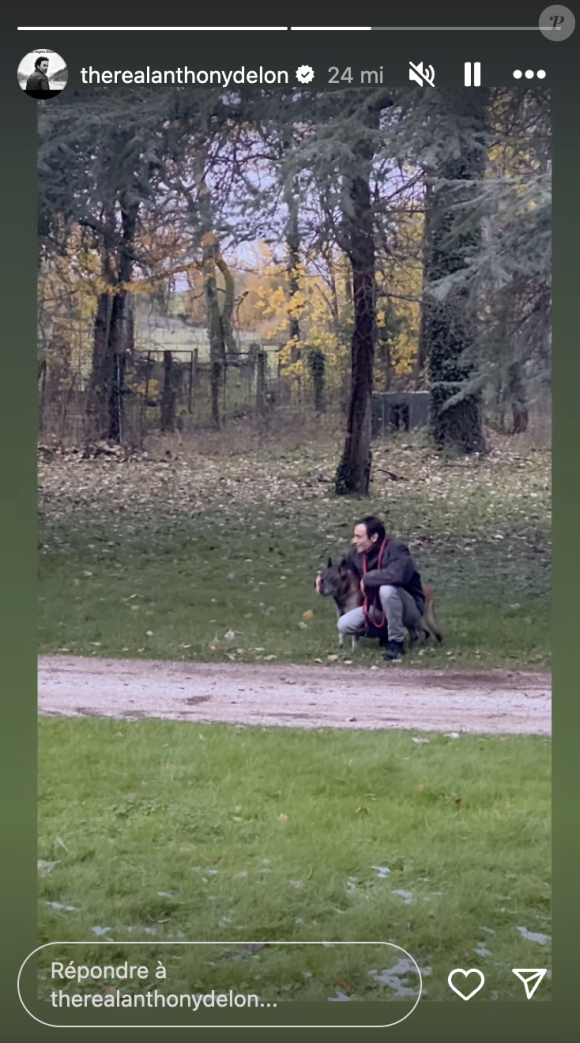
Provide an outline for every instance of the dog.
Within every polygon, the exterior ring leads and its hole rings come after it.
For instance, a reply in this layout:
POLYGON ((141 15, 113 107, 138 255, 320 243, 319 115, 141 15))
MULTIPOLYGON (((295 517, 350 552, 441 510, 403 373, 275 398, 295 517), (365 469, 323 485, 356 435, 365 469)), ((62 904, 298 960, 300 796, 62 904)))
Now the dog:
MULTIPOLYGON (((364 598, 360 585, 360 580, 346 559, 334 564, 330 557, 326 568, 317 572, 315 584, 316 591, 323 597, 333 596, 338 617, 355 608, 362 606, 364 598)), ((420 641, 427 641, 431 635, 441 644, 443 636, 434 615, 434 591, 430 585, 422 583, 422 588, 425 599, 425 607, 423 617, 417 625, 408 629, 411 646, 420 641)), ((382 644, 387 640, 386 628, 381 629, 375 628, 370 625, 366 636, 378 637, 382 644)), ((353 634, 352 649, 356 648, 359 639, 353 634)), ((343 635, 339 633, 339 646, 343 645, 343 635)))

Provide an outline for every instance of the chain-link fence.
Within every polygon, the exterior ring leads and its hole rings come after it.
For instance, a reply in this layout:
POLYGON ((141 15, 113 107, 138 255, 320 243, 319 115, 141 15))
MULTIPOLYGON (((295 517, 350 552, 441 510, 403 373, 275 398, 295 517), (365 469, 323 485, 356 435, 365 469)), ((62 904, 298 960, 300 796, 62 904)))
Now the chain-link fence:
MULTIPOLYGON (((117 380, 120 442, 128 447, 140 448, 150 436, 175 432, 183 435, 204 430, 219 431, 241 421, 262 431, 306 433, 314 419, 319 427, 323 418, 331 428, 344 429, 349 392, 350 376, 347 351, 340 367, 331 369, 320 349, 298 349, 295 357, 289 359, 287 346, 249 340, 248 336, 238 352, 212 363, 206 345, 162 349, 157 346, 136 348, 124 357, 122 379, 117 380)), ((91 366, 86 363, 87 353, 75 352, 68 342, 54 340, 45 353, 39 369, 39 436, 41 441, 80 445, 95 438, 91 423, 91 366)), ((548 447, 551 443, 551 396, 544 383, 526 375, 515 411, 509 397, 488 389, 484 394, 484 422, 498 434, 525 434, 533 446, 548 447)), ((393 392, 375 392, 373 404, 373 439, 389 437, 394 433, 426 428, 429 420, 429 392, 406 386, 400 378, 393 392)))
MULTIPOLYGON (((292 373, 288 373, 281 359, 281 348, 253 343, 248 349, 216 365, 200 357, 199 349, 136 352, 124 365, 120 427, 122 443, 133 446, 142 445, 147 437, 159 433, 179 432, 184 433, 206 429, 221 430, 232 422, 246 420, 265 428, 294 424, 298 428, 310 418, 326 414, 336 417, 343 414, 348 387, 325 388, 323 372, 314 377, 311 368, 294 364, 292 373)), ((41 440, 80 444, 90 438, 89 420, 91 389, 90 376, 72 368, 66 358, 58 354, 42 363, 39 378, 39 436, 41 440)))

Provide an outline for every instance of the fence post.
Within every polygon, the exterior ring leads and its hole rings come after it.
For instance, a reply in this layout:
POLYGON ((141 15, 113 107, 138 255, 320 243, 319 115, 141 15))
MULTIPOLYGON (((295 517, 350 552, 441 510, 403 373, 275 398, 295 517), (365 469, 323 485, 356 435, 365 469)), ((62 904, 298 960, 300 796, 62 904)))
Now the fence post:
POLYGON ((164 382, 161 403, 161 428, 162 432, 172 432, 175 428, 175 403, 176 397, 174 385, 173 356, 170 350, 163 351, 164 367, 164 382))
POLYGON ((192 414, 193 385, 194 361, 194 354, 192 351, 190 354, 189 378, 188 393, 188 413, 192 414))
POLYGON ((266 410, 266 371, 267 355, 265 351, 261 349, 257 354, 256 359, 257 366, 256 385, 256 394, 257 412, 262 416, 266 410))

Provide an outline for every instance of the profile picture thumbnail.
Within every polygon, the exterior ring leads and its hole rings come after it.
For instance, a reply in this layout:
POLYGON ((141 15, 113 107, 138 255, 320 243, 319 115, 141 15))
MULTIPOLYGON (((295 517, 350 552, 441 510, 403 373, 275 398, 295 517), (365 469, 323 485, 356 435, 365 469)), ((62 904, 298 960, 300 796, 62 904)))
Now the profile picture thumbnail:
POLYGON ((21 61, 17 69, 18 82, 23 91, 35 99, 46 100, 59 94, 67 84, 68 74, 66 63, 55 51, 45 48, 39 48, 28 53, 21 61))

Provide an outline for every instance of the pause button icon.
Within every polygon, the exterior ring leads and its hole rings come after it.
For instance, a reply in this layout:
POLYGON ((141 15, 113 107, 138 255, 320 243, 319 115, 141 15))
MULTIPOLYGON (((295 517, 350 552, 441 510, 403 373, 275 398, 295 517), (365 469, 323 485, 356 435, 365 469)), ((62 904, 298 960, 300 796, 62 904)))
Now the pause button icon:
POLYGON ((481 86, 481 62, 466 62, 464 65, 464 86, 481 86))

